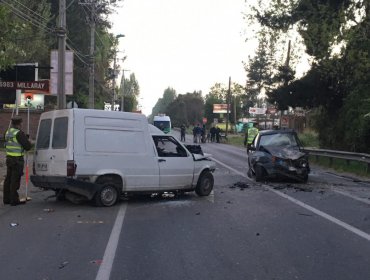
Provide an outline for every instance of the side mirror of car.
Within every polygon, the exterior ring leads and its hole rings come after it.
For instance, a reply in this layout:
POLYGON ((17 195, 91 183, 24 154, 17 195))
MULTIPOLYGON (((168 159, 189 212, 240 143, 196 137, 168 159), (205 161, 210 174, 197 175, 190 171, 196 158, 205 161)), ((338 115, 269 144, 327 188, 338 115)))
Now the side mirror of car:
POLYGON ((248 149, 251 151, 256 151, 256 147, 254 145, 250 145, 252 146, 248 149))

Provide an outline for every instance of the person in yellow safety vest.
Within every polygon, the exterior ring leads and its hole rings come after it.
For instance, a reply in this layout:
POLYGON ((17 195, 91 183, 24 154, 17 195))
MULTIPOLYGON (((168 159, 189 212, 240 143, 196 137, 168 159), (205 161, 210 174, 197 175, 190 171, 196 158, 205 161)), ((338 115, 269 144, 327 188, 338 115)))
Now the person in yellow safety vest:
POLYGON ((22 118, 18 116, 14 116, 11 121, 11 127, 5 132, 4 136, 4 140, 6 152, 6 160, 7 172, 6 177, 4 182, 3 195, 3 200, 4 204, 9 204, 12 206, 25 203, 25 201, 20 201, 19 197, 18 192, 20 185, 21 178, 23 174, 24 162, 24 151, 30 150, 32 146, 31 142, 28 140, 28 136, 21 130, 22 124, 22 118))
POLYGON ((245 131, 244 146, 248 147, 247 148, 247 153, 249 153, 249 150, 252 143, 255 137, 258 133, 259 131, 257 127, 256 128, 257 124, 256 123, 252 123, 252 127, 246 129, 245 131))

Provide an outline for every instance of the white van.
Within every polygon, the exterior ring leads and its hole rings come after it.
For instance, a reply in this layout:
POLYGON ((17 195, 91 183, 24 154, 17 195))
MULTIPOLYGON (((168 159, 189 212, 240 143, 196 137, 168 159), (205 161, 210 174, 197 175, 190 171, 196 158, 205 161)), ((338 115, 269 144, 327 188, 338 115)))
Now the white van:
POLYGON ((119 198, 133 192, 141 192, 148 193, 176 191, 182 192, 189 191, 194 191, 201 196, 209 195, 213 188, 214 180, 212 173, 215 169, 215 163, 202 154, 192 154, 185 146, 170 135, 166 135, 161 131, 148 123, 146 117, 142 114, 114 111, 108 111, 88 109, 67 109, 46 112, 41 115, 37 134, 34 156, 32 182, 35 187, 54 190, 59 196, 69 191, 95 201, 98 206, 113 206, 119 198))

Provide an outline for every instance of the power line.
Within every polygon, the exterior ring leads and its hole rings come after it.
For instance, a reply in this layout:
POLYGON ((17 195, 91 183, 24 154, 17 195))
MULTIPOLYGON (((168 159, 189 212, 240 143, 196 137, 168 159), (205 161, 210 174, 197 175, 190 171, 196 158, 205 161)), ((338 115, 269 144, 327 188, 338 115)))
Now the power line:
POLYGON ((49 20, 45 18, 41 15, 32 10, 20 2, 16 0, 13 0, 13 2, 15 2, 21 6, 22 6, 32 13, 40 18, 41 18, 46 21, 50 21, 49 20))
MULTIPOLYGON (((46 24, 34 15, 33 16, 26 13, 20 9, 21 8, 16 7, 5 0, 0 0, 1 2, 2 3, 9 7, 12 12, 18 17, 35 26, 36 27, 41 29, 47 33, 53 33, 53 30, 46 25, 48 24, 46 24)), ((34 14, 36 13, 34 12, 33 12, 34 14)))

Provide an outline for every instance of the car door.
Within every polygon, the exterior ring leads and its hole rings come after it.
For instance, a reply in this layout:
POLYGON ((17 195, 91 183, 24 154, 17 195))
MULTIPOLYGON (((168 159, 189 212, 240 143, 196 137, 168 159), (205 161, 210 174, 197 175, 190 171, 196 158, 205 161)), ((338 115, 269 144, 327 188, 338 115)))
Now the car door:
POLYGON ((190 187, 192 183, 193 179, 194 167, 194 161, 192 156, 174 137, 170 136, 161 135, 159 136, 153 136, 153 139, 156 146, 158 156, 159 168, 159 173, 160 177, 159 182, 161 189, 170 189, 183 188, 190 187))

